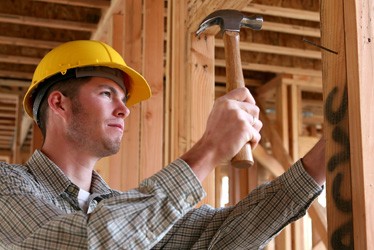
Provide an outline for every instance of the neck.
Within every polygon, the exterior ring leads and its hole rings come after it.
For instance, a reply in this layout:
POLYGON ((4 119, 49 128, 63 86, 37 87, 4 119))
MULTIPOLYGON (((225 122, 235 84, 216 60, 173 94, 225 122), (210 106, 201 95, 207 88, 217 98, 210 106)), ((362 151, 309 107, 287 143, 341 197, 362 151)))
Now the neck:
POLYGON ((41 149, 42 152, 57 165, 72 182, 79 187, 87 191, 90 191, 91 184, 92 178, 92 172, 96 163, 98 160, 98 157, 94 157, 89 154, 66 143, 64 143, 54 138, 52 143, 50 140, 46 140, 43 145, 41 149))

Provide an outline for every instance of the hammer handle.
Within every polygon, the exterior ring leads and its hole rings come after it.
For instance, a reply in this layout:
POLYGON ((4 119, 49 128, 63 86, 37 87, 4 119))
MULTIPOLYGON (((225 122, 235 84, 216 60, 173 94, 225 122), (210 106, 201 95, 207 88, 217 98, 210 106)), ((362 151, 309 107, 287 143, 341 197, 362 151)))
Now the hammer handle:
MULTIPOLYGON (((226 77, 227 79, 226 86, 227 92, 237 88, 245 86, 243 74, 240 54, 239 37, 239 32, 231 31, 225 31, 223 37, 225 51, 226 69, 226 77)), ((247 168, 253 165, 254 163, 251 147, 249 143, 246 143, 237 155, 232 159, 231 163, 233 167, 240 168, 247 168)))

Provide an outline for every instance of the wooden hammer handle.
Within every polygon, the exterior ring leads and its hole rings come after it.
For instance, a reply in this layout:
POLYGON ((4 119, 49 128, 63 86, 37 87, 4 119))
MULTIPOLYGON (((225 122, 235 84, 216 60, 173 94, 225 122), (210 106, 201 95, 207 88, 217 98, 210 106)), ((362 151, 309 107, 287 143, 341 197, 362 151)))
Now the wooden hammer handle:
MULTIPOLYGON (((245 87, 240 54, 239 37, 239 33, 234 31, 225 31, 223 37, 225 51, 226 67, 226 77, 227 79, 226 86, 227 92, 237 88, 241 87, 245 87)), ((232 159, 231 163, 233 167, 240 168, 247 168, 253 165, 254 163, 251 147, 249 143, 246 143, 237 155, 232 159)))

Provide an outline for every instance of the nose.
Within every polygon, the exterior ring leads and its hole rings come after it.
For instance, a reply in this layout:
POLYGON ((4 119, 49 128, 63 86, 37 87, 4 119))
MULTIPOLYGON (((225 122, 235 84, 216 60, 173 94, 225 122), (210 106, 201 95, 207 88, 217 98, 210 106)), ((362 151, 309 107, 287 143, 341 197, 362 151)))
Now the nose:
POLYGON ((117 100, 117 105, 115 106, 117 106, 114 112, 114 114, 116 117, 120 117, 124 119, 128 117, 130 113, 130 111, 128 107, 126 105, 122 100, 117 100))

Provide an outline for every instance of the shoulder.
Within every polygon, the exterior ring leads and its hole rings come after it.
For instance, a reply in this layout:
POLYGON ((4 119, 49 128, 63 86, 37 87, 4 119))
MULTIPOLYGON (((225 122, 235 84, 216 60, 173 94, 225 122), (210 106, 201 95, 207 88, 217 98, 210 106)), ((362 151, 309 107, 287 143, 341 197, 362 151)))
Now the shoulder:
POLYGON ((31 192, 35 184, 35 180, 33 176, 26 165, 8 164, 4 162, 0 162, 0 195, 6 195, 11 193, 14 194, 19 190, 31 192))

